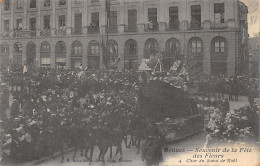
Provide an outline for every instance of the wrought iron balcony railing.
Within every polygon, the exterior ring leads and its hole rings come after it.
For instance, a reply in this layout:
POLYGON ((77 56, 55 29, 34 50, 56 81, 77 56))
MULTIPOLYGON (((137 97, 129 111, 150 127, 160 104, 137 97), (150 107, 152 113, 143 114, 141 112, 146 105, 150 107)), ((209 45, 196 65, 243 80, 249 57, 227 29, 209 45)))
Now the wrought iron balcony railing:
POLYGON ((191 30, 202 30, 203 28, 202 23, 200 22, 195 21, 191 21, 188 26, 188 29, 191 30))
POLYGON ((99 26, 88 26, 87 28, 88 34, 93 34, 100 33, 100 29, 99 26))
POLYGON ((55 34, 57 35, 55 36, 65 36, 66 34, 66 29, 64 28, 60 29, 57 29, 55 34))
POLYGON ((78 29, 74 28, 72 28, 72 34, 82 34, 83 33, 82 28, 78 29))
POLYGON ((166 24, 166 31, 176 31, 180 30, 180 23, 178 22, 176 23, 170 23, 166 24))
POLYGON ((145 25, 144 30, 147 31, 158 31, 159 30, 159 26, 158 22, 150 22, 146 24, 145 25))
POLYGON ((49 29, 45 29, 40 31, 40 36, 50 36, 51 34, 51 30, 49 29))
POLYGON ((138 30, 138 26, 136 25, 129 25, 124 27, 124 32, 137 32, 138 30))

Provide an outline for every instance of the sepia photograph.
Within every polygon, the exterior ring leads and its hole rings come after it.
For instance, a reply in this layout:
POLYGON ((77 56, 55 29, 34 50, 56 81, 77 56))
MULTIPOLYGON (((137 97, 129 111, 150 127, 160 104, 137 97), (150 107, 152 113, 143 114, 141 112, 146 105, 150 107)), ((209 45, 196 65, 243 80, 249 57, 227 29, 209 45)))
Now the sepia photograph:
POLYGON ((260 166, 260 23, 260 0, 0 0, 0 166, 260 166))

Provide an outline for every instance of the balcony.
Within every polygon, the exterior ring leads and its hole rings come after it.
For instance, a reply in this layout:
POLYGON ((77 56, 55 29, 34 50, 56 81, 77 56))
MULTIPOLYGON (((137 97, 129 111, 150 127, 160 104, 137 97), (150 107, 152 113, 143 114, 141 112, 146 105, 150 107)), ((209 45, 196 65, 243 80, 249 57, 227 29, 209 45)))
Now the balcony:
POLYGON ((83 28, 80 29, 72 28, 72 34, 83 34, 82 29, 83 28))
POLYGON ((226 23, 218 23, 212 22, 211 25, 211 29, 227 29, 228 28, 228 24, 226 23))
POLYGON ((87 27, 88 33, 89 34, 95 34, 100 33, 100 29, 99 26, 95 26, 91 25, 93 26, 89 26, 87 27))
POLYGON ((158 31, 159 30, 159 26, 158 22, 147 22, 149 23, 145 24, 144 30, 147 32, 152 31, 158 31))
POLYGON ((202 30, 203 28, 202 23, 197 21, 191 21, 188 26, 188 30, 202 30))
POLYGON ((166 31, 176 31, 180 30, 180 23, 170 23, 166 24, 166 31))
POLYGON ((55 34, 57 35, 55 36, 65 36, 66 34, 66 29, 64 28, 60 28, 62 29, 57 29, 55 34))
POLYGON ((36 36, 36 30, 30 30, 30 36, 36 36))
POLYGON ((1 32, 1 36, 2 38, 6 38, 10 37, 10 31, 3 31, 5 32, 1 32))
POLYGON ((124 32, 138 32, 138 26, 136 25, 132 25, 130 26, 125 26, 124 28, 124 32))
POLYGON ((40 35, 41 37, 46 36, 50 36, 51 34, 51 30, 49 29, 45 29, 40 31, 40 35))
MULTIPOLYGON (((118 33, 118 28, 116 27, 109 27, 108 32, 109 33, 118 33)), ((107 28, 106 31, 107 33, 107 28)))
POLYGON ((15 31, 14 29, 13 37, 17 38, 20 37, 30 37, 31 35, 31 31, 29 30, 16 29, 15 31))

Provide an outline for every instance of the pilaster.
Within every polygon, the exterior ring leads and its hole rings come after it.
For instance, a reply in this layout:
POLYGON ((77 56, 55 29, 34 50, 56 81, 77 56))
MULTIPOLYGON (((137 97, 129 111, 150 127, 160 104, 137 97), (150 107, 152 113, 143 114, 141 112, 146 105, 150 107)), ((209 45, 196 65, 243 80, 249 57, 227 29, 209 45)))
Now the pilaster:
POLYGON ((40 34, 41 26, 40 28, 41 22, 41 8, 42 0, 38 0, 37 3, 37 9, 38 7, 36 22, 36 36, 40 36, 40 34))
POLYGON ((56 31, 56 9, 55 11, 56 7, 56 1, 54 0, 50 2, 52 2, 51 20, 50 22, 51 34, 52 35, 54 36, 56 31))
POLYGON ((72 0, 68 0, 68 4, 67 13, 68 11, 67 18, 66 33, 67 35, 71 34, 72 28, 72 0))

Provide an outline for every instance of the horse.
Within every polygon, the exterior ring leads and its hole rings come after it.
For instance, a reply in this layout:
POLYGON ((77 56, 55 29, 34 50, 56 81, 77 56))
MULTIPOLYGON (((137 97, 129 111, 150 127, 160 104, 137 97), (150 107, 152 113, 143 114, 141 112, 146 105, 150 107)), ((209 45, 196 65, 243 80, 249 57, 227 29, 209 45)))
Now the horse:
POLYGON ((60 150, 62 159, 61 160, 62 163, 64 160, 64 144, 66 141, 66 136, 67 130, 65 126, 60 126, 56 128, 57 129, 47 131, 46 133, 48 142, 49 152, 51 158, 54 159, 54 153, 58 150, 60 150))

